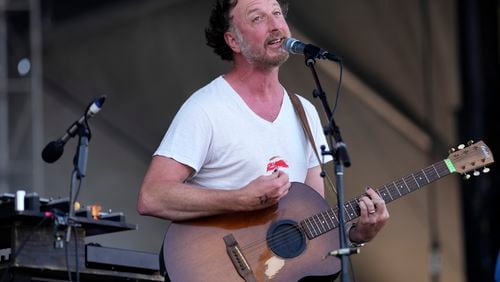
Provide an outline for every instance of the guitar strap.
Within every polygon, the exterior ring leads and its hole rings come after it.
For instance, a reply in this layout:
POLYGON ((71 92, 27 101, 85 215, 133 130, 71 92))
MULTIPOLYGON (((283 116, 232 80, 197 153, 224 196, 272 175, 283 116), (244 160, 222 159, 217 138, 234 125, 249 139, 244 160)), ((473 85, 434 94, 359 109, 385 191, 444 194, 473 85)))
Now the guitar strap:
POLYGON ((336 195, 337 191, 333 183, 329 177, 326 173, 324 169, 324 165, 321 161, 312 133, 310 128, 309 123, 302 104, 300 100, 297 95, 287 91, 294 108, 301 122, 303 129, 314 152, 321 167, 322 175, 326 175, 325 176, 329 183, 331 188, 336 195))

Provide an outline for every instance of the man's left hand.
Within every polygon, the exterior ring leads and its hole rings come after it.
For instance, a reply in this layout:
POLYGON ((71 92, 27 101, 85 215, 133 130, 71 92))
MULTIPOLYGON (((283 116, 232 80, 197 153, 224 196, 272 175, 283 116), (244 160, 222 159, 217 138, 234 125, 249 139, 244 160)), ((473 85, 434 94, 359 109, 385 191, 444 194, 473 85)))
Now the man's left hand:
POLYGON ((354 227, 349 230, 349 237, 351 242, 362 243, 372 240, 387 222, 389 218, 389 213, 386 207, 385 202, 372 188, 367 188, 366 195, 360 198, 359 205, 361 213, 360 219, 354 227))

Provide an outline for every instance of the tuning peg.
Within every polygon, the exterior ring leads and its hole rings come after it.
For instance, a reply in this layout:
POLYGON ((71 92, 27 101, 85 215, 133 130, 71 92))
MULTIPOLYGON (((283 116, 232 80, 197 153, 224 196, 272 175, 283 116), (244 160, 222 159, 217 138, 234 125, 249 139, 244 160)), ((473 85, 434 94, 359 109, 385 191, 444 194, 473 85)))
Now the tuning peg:
POLYGON ((491 170, 487 167, 484 167, 482 171, 483 173, 487 173, 491 170))
POLYGON ((465 145, 464 144, 460 144, 459 146, 458 144, 458 149, 461 150, 465 148, 465 145))
POLYGON ((449 149, 448 153, 451 154, 456 151, 456 149, 452 147, 452 148, 449 149))
POLYGON ((474 170, 473 175, 475 176, 479 176, 480 174, 480 172, 476 170, 474 170))
POLYGON ((467 143, 468 146, 472 145, 474 142, 473 140, 469 140, 467 143))
POLYGON ((466 173, 463 174, 463 179, 466 180, 470 179, 471 178, 470 174, 466 173))

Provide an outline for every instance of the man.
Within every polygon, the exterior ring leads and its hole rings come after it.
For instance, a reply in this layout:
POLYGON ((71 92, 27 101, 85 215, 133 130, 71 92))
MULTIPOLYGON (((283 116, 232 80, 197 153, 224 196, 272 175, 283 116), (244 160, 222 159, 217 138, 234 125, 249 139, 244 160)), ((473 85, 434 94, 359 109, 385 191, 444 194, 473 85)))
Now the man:
MULTIPOLYGON (((287 6, 284 1, 268 0, 217 0, 211 15, 210 25, 206 32, 208 44, 222 59, 233 61, 233 66, 229 72, 217 78, 191 96, 178 112, 159 147, 155 153, 140 190, 137 208, 140 214, 180 221, 225 213, 260 210, 274 205, 287 195, 292 181, 303 182, 324 196, 324 186, 318 161, 308 142, 288 96, 278 78, 279 68, 287 59, 289 55, 282 47, 283 41, 291 34, 285 19, 287 6)), ((361 216, 358 222, 349 232, 349 241, 360 243, 370 241, 384 225, 389 217, 384 201, 371 188, 360 201, 361 216)), ((326 144, 317 112, 307 100, 300 98, 306 112, 315 141, 319 145, 326 144)))

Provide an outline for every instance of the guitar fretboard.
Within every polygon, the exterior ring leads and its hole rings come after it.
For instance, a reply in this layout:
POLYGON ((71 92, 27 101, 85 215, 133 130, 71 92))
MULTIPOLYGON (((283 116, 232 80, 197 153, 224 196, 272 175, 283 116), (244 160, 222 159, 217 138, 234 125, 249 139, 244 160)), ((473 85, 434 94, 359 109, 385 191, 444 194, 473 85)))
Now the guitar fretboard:
MULTIPOLYGON (((430 183, 450 174, 450 170, 447 166, 445 161, 441 161, 419 171, 405 176, 398 180, 394 181, 376 189, 376 191, 380 196, 387 203, 391 202, 420 188, 430 183)), ((338 227, 339 223, 339 208, 335 207, 322 212, 307 218, 301 221, 300 225, 305 232, 308 239, 312 239, 332 230, 338 227)), ((345 222, 350 221, 360 216, 359 200, 362 196, 346 202, 344 206, 345 222)))

